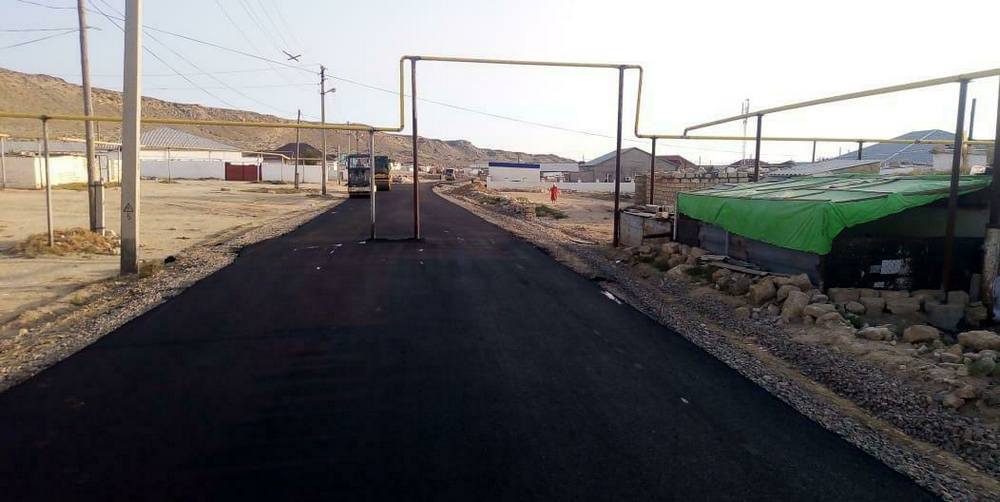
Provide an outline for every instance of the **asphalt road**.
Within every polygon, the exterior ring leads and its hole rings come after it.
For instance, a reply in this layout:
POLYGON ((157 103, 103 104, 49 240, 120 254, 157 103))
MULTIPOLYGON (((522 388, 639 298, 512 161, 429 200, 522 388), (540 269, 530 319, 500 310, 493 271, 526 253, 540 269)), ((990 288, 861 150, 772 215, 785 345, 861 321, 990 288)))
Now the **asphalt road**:
MULTIPOLYGON (((11 500, 121 499, 530 500, 654 500, 918 500, 932 498, 914 483, 804 417, 679 336, 628 307, 607 299, 595 284, 561 266, 539 250, 425 190, 422 194, 425 241, 364 242, 368 232, 368 200, 350 200, 289 234, 245 249, 235 263, 36 377, 0 395, 0 498, 11 500)), ((409 185, 380 196, 380 235, 406 238, 411 230, 409 185)))

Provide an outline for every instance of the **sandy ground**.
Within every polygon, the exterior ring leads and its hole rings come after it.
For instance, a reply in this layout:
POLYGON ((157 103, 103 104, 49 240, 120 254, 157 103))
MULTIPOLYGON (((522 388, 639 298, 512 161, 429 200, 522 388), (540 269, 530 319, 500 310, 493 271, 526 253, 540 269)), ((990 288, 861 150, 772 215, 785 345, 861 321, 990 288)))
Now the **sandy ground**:
MULTIPOLYGON (((548 192, 501 192, 512 197, 523 197, 534 203, 549 205, 564 212, 568 217, 563 219, 543 218, 545 222, 555 225, 573 235, 594 242, 611 242, 613 226, 613 210, 614 204, 611 195, 564 192, 560 193, 557 201, 552 203, 548 192)), ((621 207, 626 207, 631 204, 631 200, 622 198, 621 207)))
MULTIPOLYGON (((284 194, 260 193, 243 191, 258 188, 279 188, 291 187, 213 180, 182 180, 169 184, 147 181, 141 182, 140 259, 160 260, 189 246, 237 229, 254 227, 295 212, 317 207, 330 201, 300 193, 284 194)), ((25 311, 64 296, 89 283, 116 275, 120 264, 117 256, 81 256, 26 258, 13 257, 3 252, 29 235, 46 232, 45 197, 42 190, 7 190, 0 193, 0 323, 4 323, 25 311)), ((59 229, 88 226, 86 191, 53 189, 54 228, 59 229)), ((117 232, 120 227, 120 189, 113 188, 106 191, 107 227, 117 232)), ((331 183, 330 190, 338 197, 346 197, 346 188, 331 183)), ((305 185, 307 189, 319 186, 305 185)))

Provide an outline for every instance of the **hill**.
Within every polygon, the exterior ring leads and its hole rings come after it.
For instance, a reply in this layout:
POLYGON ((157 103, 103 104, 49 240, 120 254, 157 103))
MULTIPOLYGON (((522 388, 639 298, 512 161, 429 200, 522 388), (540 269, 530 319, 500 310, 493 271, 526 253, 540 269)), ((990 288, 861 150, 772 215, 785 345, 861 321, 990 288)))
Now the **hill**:
MULTIPOLYGON (((41 74, 29 74, 0 68, 0 110, 8 111, 56 114, 82 114, 81 87, 52 76, 41 74)), ((476 161, 495 160, 535 162, 573 162, 568 159, 549 154, 537 154, 480 148, 465 140, 443 140, 420 137, 419 148, 422 163, 444 166, 462 167, 476 161)), ((144 97, 142 103, 144 117, 247 121, 254 122, 293 122, 274 116, 248 111, 217 108, 144 97)), ((277 129, 207 126, 171 126, 251 151, 264 151, 295 140, 295 129, 277 129)), ((406 164, 411 157, 411 139, 409 135, 383 134, 376 137, 378 152, 406 164)), ((94 87, 93 92, 95 114, 109 116, 120 115, 122 98, 119 92, 94 87)), ((16 138, 38 138, 41 134, 39 122, 35 120, 0 119, 0 131, 16 138)), ((50 125, 50 138, 83 137, 83 123, 53 121, 50 125)), ((339 146, 344 152, 348 147, 351 133, 346 131, 328 131, 327 136, 331 151, 339 146)), ((104 123, 99 126, 99 140, 118 141, 120 132, 119 124, 104 123)), ((320 131, 302 130, 302 141, 317 146, 321 144, 320 131)), ((367 143, 366 133, 359 135, 363 146, 367 143)))

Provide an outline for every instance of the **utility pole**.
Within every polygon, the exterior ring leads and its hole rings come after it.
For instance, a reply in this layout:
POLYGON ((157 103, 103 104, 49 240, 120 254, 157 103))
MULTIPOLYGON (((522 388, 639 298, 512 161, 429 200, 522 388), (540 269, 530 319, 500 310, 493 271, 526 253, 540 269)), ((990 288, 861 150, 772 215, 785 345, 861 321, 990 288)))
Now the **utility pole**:
POLYGON ((0 134, 0 190, 6 190, 6 178, 5 141, 7 135, 3 134, 0 134))
POLYGON ((1000 89, 998 89, 998 102, 997 117, 992 168, 992 182, 990 188, 989 219, 984 240, 984 250, 982 274, 983 286, 981 290, 986 304, 993 307, 996 293, 994 286, 1000 266, 1000 89))
POLYGON ((53 212, 51 196, 51 188, 52 184, 50 167, 49 140, 48 128, 47 123, 48 119, 43 119, 42 122, 43 135, 44 155, 45 188, 46 202, 47 222, 48 242, 49 247, 54 247, 53 217, 53 212))
MULTIPOLYGON (((321 184, 321 194, 326 195, 327 193, 327 139, 326 130, 322 129, 322 159, 321 163, 322 167, 321 184)), ((321 108, 321 123, 325 126, 325 96, 327 91, 325 89, 325 66, 320 65, 320 86, 321 108)), ((335 91, 335 89, 331 89, 331 91, 335 91)))
MULTIPOLYGON (((297 126, 296 131, 295 162, 294 169, 294 187, 297 191, 300 186, 300 175, 299 171, 300 155, 300 130, 297 126)), ((297 124, 301 124, 301 111, 299 108, 297 116, 297 124)))
POLYGON ((120 271, 122 275, 137 273, 139 268, 138 246, 140 209, 139 186, 139 160, 141 116, 142 25, 142 0, 126 0, 125 5, 124 77, 123 88, 123 112, 121 133, 122 145, 121 234, 121 252, 120 271))
MULTIPOLYGON (((88 120, 85 123, 86 158, 88 181, 89 221, 90 231, 103 234, 105 226, 104 220, 103 193, 104 188, 99 167, 96 161, 94 138, 94 123, 88 120)), ((84 4, 85 0, 78 0, 77 4, 79 27, 79 39, 81 63, 83 106, 84 115, 93 116, 92 94, 89 71, 86 13, 84 4)))

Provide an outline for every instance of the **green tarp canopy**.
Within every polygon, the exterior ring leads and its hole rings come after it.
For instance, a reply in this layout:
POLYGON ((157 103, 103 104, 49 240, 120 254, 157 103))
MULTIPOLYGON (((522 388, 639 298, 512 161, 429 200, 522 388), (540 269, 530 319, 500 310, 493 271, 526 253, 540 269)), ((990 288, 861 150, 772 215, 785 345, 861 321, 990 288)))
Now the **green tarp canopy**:
MULTIPOLYGON (((692 218, 718 226, 732 233, 786 248, 823 255, 830 253, 833 240, 843 229, 879 219, 915 207, 925 205, 948 196, 950 177, 946 175, 914 176, 886 176, 858 174, 844 174, 831 176, 805 177, 776 182, 749 183, 736 185, 717 185, 703 190, 678 193, 677 210, 692 218)), ((982 190, 990 185, 989 176, 961 176, 959 194, 982 190)))

